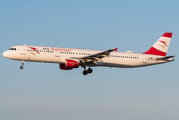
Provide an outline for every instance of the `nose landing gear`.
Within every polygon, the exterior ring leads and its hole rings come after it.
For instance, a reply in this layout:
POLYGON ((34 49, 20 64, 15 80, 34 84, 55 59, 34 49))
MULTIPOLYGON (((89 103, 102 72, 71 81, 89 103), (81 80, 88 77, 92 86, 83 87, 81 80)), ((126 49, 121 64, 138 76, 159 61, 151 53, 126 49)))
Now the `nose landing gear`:
POLYGON ((87 75, 89 73, 90 74, 94 71, 89 67, 87 71, 85 66, 84 68, 83 75, 87 75))
POLYGON ((24 62, 24 60, 22 60, 21 63, 22 66, 20 66, 21 71, 24 67, 23 68, 24 62))

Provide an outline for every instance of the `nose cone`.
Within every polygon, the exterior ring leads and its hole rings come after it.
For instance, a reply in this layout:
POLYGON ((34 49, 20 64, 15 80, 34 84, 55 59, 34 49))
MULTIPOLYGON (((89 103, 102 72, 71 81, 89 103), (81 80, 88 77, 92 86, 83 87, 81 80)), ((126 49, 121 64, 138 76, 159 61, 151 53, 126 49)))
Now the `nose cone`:
POLYGON ((6 50, 4 53, 3 51, 3 56, 7 58, 8 56, 8 52, 6 50))
POLYGON ((10 51, 8 50, 4 52, 3 51, 3 56, 9 59, 15 59, 15 55, 14 51, 10 51))
POLYGON ((14 57, 13 53, 9 51, 5 51, 4 53, 3 51, 3 56, 10 59, 13 59, 14 57))

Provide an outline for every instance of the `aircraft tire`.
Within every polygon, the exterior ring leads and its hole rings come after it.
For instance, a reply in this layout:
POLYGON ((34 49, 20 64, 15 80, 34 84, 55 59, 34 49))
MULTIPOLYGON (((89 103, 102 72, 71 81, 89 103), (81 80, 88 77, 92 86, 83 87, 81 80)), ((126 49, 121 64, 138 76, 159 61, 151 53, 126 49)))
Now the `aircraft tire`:
POLYGON ((83 75, 87 75, 88 74, 87 70, 84 70, 83 73, 83 75))
POLYGON ((88 73, 92 73, 93 71, 90 67, 87 71, 88 73))
POLYGON ((23 66, 20 66, 20 69, 23 69, 23 66))

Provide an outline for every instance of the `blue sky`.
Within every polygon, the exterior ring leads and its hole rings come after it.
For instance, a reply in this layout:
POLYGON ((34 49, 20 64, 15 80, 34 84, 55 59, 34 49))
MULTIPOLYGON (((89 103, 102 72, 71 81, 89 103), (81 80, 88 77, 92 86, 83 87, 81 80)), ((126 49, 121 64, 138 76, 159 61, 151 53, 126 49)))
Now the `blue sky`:
POLYGON ((129 50, 140 53, 147 51, 164 32, 173 32, 173 37, 167 55, 176 55, 174 62, 161 65, 139 68, 130 69, 116 68, 109 68, 101 67, 93 68, 94 72, 92 74, 85 76, 82 75, 83 68, 75 69, 71 71, 63 71, 59 69, 58 64, 25 62, 24 69, 20 70, 21 61, 13 61, 0 56, 1 63, 0 70, 1 74, 0 85, 0 119, 5 120, 38 120, 40 119, 47 120, 51 119, 56 120, 107 120, 111 119, 116 120, 122 119, 123 120, 166 120, 170 119, 175 120, 179 119, 178 111, 179 107, 179 90, 178 86, 179 82, 179 78, 178 69, 179 63, 177 59, 178 53, 179 25, 178 6, 179 2, 175 0, 165 1, 167 0, 153 0, 147 1, 133 0, 100 0, 96 1, 90 0, 78 0, 74 1, 70 0, 62 1, 52 0, 54 1, 41 0, 37 1, 33 0, 29 1, 17 0, 9 0, 7 1, 0 1, 0 39, 1 41, 0 48, 1 53, 13 46, 22 44, 60 47, 79 48, 103 50, 107 50, 112 48, 119 47, 118 51, 127 51, 129 50))

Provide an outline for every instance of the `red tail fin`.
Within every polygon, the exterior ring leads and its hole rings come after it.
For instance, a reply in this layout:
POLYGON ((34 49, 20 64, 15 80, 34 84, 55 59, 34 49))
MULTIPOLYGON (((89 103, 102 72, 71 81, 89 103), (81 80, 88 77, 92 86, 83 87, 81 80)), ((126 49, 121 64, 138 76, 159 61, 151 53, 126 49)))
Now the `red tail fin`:
POLYGON ((142 54, 150 54, 155 55, 166 56, 169 45, 172 35, 172 33, 167 33, 167 32, 163 34, 161 38, 160 36, 160 39, 146 52, 142 54))

